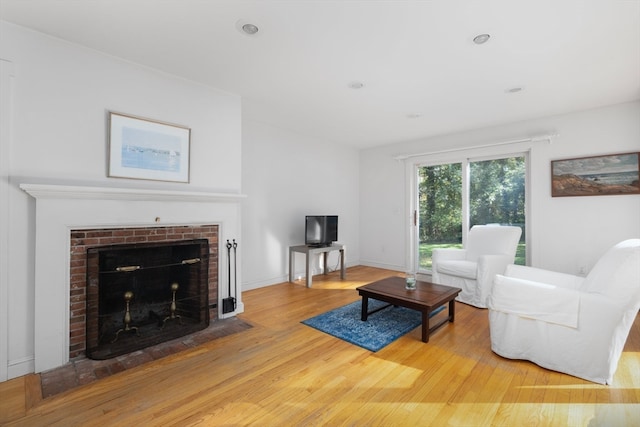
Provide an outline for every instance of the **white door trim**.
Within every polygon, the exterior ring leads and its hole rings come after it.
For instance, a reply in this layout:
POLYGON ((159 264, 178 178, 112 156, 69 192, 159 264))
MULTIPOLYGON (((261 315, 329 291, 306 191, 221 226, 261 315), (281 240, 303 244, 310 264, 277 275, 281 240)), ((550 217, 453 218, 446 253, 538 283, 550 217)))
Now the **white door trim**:
POLYGON ((6 381, 8 377, 8 334, 9 330, 8 317, 8 282, 10 265, 9 260, 9 217, 10 213, 9 204, 9 182, 11 134, 12 122, 13 88, 14 68, 12 62, 0 59, 0 86, 2 95, 0 99, 0 382, 6 381))

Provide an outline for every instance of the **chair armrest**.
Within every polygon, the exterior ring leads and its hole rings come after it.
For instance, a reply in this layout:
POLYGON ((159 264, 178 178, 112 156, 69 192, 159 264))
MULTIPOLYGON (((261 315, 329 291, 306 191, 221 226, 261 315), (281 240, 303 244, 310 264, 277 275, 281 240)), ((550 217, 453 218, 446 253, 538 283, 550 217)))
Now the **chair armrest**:
POLYGON ((467 251, 466 249, 450 248, 437 248, 433 249, 432 256, 433 263, 444 260, 466 260, 467 251))
POLYGON ((452 260, 466 260, 466 249, 450 248, 435 248, 432 253, 432 281, 435 283, 441 283, 442 279, 438 270, 438 264, 443 261, 452 260))
POLYGON ((506 269, 504 275, 511 277, 518 278, 530 281, 549 284, 569 289, 580 289, 581 286, 585 279, 584 277, 563 273, 526 266, 511 264, 506 269))
POLYGON ((501 275, 497 275, 494 280, 493 289, 487 300, 488 309, 514 314, 523 317, 562 325, 574 328, 578 326, 580 299, 580 291, 569 289, 548 284, 501 275))

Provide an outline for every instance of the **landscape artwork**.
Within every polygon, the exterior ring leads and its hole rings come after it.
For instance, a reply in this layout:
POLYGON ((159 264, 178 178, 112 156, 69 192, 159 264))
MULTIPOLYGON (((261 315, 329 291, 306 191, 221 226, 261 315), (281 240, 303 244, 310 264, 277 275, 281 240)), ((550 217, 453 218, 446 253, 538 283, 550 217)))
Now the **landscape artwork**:
POLYGON ((552 178, 552 197, 573 196, 586 196, 632 194, 640 194, 640 170, 639 166, 640 152, 617 154, 572 159, 556 160, 551 162, 552 178))
POLYGON ((137 168, 180 173, 181 142, 179 137, 156 132, 147 131, 128 127, 124 127, 122 132, 122 166, 126 168, 137 168))
POLYGON ((189 156, 190 128, 110 112, 109 163, 109 176, 114 177, 181 182, 189 182, 189 156))

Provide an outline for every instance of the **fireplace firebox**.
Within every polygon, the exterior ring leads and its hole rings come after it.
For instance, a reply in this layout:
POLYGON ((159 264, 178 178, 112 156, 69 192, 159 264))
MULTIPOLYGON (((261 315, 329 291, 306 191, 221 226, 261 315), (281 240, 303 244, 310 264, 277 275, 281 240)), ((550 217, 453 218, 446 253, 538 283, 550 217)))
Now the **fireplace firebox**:
POLYGON ((209 241, 204 239, 157 243, 131 244, 104 246, 87 249, 87 295, 86 350, 87 357, 99 360, 111 358, 189 334, 207 327, 209 323, 208 282, 209 260, 209 241))

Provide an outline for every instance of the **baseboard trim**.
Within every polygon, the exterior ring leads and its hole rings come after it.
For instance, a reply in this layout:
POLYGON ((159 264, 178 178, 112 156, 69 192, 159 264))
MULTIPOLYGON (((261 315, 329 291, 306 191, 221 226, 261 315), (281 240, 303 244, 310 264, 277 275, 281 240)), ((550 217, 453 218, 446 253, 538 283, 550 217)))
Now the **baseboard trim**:
MULTIPOLYGON (((242 284, 242 292, 265 287, 280 284, 289 281, 289 276, 287 274, 276 277, 242 284)), ((302 271, 303 272, 295 272, 294 275, 296 281, 299 277, 304 278, 306 272, 302 271)), ((314 276, 322 274, 322 269, 317 269, 313 268, 311 274, 314 276)), ((330 266, 328 266, 329 273, 339 271, 340 268, 334 269, 330 266)), ((355 266, 347 262, 345 262, 345 269, 355 266)), ((385 268, 384 266, 379 268, 385 268)))
POLYGON ((35 371, 35 360, 34 356, 29 356, 20 359, 9 361, 8 366, 8 379, 11 379, 19 377, 36 372, 35 371))
POLYGON ((402 272, 404 272, 405 268, 404 265, 397 265, 387 264, 371 261, 361 260, 360 265, 390 270, 402 272))

